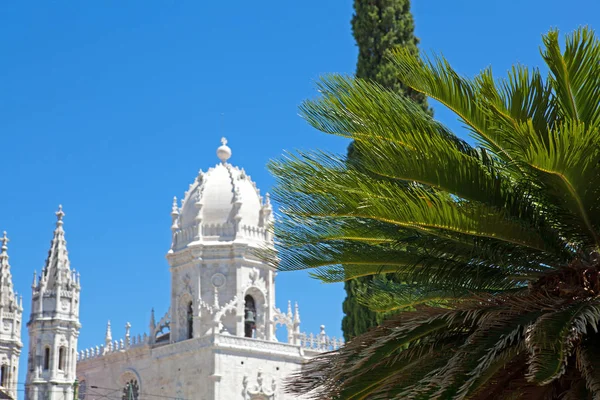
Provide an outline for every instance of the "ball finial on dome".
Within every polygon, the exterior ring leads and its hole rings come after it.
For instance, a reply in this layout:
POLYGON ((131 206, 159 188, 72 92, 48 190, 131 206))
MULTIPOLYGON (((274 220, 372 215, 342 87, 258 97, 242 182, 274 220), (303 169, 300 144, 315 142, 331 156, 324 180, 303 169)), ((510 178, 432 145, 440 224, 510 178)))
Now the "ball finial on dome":
POLYGON ((217 149, 217 155, 220 160, 224 163, 231 157, 232 153, 231 149, 227 146, 227 140, 224 136, 221 140, 222 145, 217 149))

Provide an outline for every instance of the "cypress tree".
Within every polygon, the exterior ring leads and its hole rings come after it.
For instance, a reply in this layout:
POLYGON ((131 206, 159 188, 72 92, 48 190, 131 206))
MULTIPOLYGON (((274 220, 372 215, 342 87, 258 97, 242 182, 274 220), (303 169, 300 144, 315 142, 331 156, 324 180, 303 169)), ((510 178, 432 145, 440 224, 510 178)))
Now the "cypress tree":
MULTIPOLYGON (((387 88, 410 98, 421 106, 427 112, 432 114, 424 95, 405 87, 398 78, 395 65, 389 61, 388 56, 391 51, 399 47, 409 48, 414 54, 418 53, 418 38, 414 36, 414 21, 410 9, 410 0, 354 0, 354 14, 352 20, 353 35, 359 49, 356 77, 374 81, 387 88)), ((381 322, 384 316, 372 311, 357 301, 357 294, 366 287, 373 277, 368 276, 345 282, 345 288, 347 296, 343 304, 344 317, 342 321, 342 329, 345 339, 348 340, 367 331, 381 322)), ((350 144, 348 151, 348 158, 349 162, 360 156, 350 144)), ((388 275, 388 279, 393 279, 393 275, 388 275)))

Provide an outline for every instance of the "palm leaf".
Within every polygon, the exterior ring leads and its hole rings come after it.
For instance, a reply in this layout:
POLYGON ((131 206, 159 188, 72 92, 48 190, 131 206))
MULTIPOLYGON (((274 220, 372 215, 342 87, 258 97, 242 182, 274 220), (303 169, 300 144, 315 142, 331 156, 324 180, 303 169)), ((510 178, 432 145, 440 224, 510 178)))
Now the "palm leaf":
POLYGON ((531 353, 529 373, 526 378, 538 384, 544 385, 561 376, 565 371, 567 357, 571 355, 575 342, 581 339, 591 327, 597 333, 597 327, 600 320, 600 300, 583 300, 570 305, 563 310, 546 314, 538 319, 527 334, 526 344, 531 353))
POLYGON ((585 381, 586 388, 590 391, 593 396, 593 400, 600 400, 600 360, 598 356, 600 349, 600 343, 598 339, 598 335, 593 335, 583 340, 576 353, 577 367, 585 381))
POLYGON ((552 30, 544 39, 543 57, 551 71, 547 79, 536 69, 515 66, 505 79, 495 79, 490 68, 471 79, 460 76, 443 57, 418 58, 400 50, 391 56, 405 85, 437 100, 455 112, 471 132, 477 147, 472 147, 406 99, 368 81, 330 75, 319 83, 321 97, 304 103, 300 111, 310 124, 324 132, 353 139, 353 159, 322 152, 298 152, 268 165, 277 181, 274 199, 282 205, 274 232, 279 255, 272 249, 264 250, 263 259, 279 270, 310 269, 313 276, 330 283, 370 275, 378 276, 359 295, 363 304, 382 312, 403 310, 337 351, 310 360, 287 388, 300 395, 310 392, 313 398, 386 399, 548 399, 593 396, 600 399, 596 360, 600 307, 600 41, 586 28, 568 37, 564 53, 558 45, 558 33, 552 30))

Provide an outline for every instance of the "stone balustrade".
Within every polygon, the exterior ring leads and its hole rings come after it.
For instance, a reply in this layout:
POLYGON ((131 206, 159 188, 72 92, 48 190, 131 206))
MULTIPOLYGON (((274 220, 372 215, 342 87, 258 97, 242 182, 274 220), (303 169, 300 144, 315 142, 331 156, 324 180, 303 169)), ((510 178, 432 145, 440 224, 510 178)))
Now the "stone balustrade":
MULTIPOLYGON (((138 347, 151 344, 150 337, 146 334, 128 337, 127 335, 124 339, 111 341, 106 345, 95 346, 78 352, 77 361, 82 361, 105 356, 114 353, 121 352, 138 347)), ((343 338, 330 337, 326 334, 324 325, 321 325, 320 334, 313 334, 301 333, 296 337, 298 338, 297 345, 306 350, 320 352, 335 351, 342 347, 345 343, 343 338)))
POLYGON ((78 352, 77 357, 77 361, 81 361, 104 356, 109 354, 128 350, 129 349, 143 346, 150 343, 148 335, 144 333, 144 335, 131 336, 124 339, 116 340, 109 342, 108 345, 102 345, 89 348, 78 352))
POLYGON ((320 333, 316 335, 311 333, 312 334, 301 333, 299 338, 300 342, 300 345, 303 349, 320 352, 335 351, 342 347, 345 343, 343 338, 330 337, 326 335, 325 330, 325 326, 321 325, 320 333))

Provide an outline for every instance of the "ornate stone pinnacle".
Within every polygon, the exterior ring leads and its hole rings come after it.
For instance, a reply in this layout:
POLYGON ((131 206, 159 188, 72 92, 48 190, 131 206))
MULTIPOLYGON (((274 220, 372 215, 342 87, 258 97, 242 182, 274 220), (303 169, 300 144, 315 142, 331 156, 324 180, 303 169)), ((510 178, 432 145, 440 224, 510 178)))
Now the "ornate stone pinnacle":
POLYGON ((105 340, 108 344, 108 342, 112 341, 112 337, 111 326, 110 320, 108 320, 107 325, 106 333, 105 338, 105 340))
POLYGON ((59 205, 58 211, 55 213, 57 217, 57 226, 63 224, 63 218, 65 215, 65 214, 62 209, 62 205, 59 205))
POLYGON ((299 324, 300 322, 300 320, 299 307, 297 302, 295 302, 294 322, 294 323, 299 324))
POLYGON ((225 145, 223 146, 227 145, 227 139, 224 137, 222 137, 221 140, 222 145, 225 145))
POLYGON ((7 233, 5 230, 3 233, 3 236, 1 240, 2 241, 2 245, 1 249, 4 254, 7 250, 7 245, 9 241, 9 240, 7 237, 7 233))
POLYGON ((177 197, 175 196, 173 197, 172 210, 172 214, 179 214, 177 203, 177 197))

